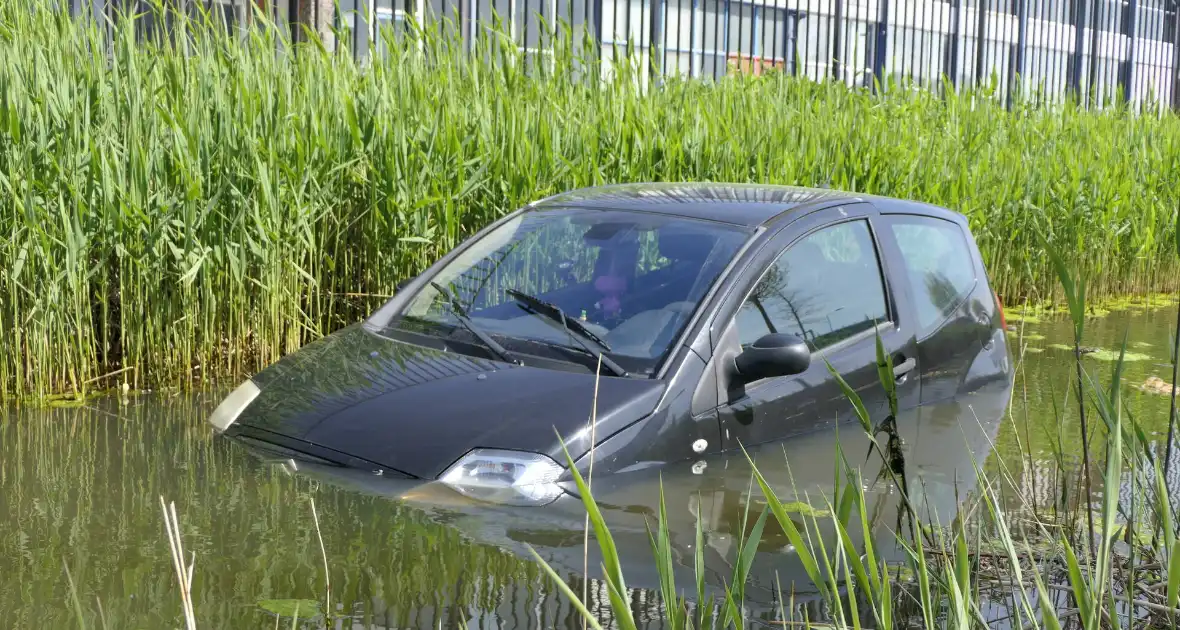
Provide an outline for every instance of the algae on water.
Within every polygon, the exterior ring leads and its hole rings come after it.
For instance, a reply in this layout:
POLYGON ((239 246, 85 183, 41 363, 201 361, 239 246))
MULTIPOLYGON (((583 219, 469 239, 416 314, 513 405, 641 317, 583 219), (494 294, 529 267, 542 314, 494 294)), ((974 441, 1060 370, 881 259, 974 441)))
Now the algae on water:
MULTIPOLYGON (((1092 351, 1083 353, 1083 357, 1100 361, 1113 362, 1118 360, 1120 355, 1120 350, 1101 349, 1097 349, 1092 351)), ((1124 362, 1132 362, 1143 361, 1151 358, 1151 356, 1146 354, 1128 351, 1123 356, 1124 362)), ((1073 346, 1057 343, 1047 346, 1051 348, 1072 353, 1074 350, 1073 346)))

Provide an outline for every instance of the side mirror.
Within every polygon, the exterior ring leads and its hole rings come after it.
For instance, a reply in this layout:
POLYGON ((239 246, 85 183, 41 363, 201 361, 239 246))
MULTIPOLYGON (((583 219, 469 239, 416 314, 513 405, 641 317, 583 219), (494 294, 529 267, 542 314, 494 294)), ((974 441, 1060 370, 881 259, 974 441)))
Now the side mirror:
POLYGON ((806 342, 796 335, 785 333, 771 333, 760 338, 735 358, 734 362, 738 375, 742 381, 751 382, 765 378, 792 375, 804 372, 810 366, 811 352, 806 342))

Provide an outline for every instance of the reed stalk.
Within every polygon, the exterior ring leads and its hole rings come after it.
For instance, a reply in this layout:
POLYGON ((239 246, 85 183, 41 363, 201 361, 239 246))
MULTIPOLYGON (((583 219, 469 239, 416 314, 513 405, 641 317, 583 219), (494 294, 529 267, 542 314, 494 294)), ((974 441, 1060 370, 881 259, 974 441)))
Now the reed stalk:
POLYGON ((330 620, 332 615, 331 600, 331 587, 330 572, 328 564, 327 553, 324 544, 317 510, 316 510, 314 498, 309 498, 315 532, 319 547, 324 570, 325 590, 325 616, 330 620))
POLYGON ((182 608, 186 630, 196 630, 196 621, 191 592, 194 560, 186 565, 178 518, 175 509, 175 504, 170 502, 166 504, 164 499, 161 495, 159 498, 173 564, 181 594, 182 608))

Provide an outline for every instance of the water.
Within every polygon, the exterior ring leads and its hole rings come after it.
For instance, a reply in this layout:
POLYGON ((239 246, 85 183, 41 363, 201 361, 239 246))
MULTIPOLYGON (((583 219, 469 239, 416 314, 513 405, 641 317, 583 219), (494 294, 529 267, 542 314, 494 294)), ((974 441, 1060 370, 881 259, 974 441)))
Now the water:
MULTIPOLYGON (((234 444, 212 438, 205 421, 222 392, 192 395, 155 394, 92 401, 81 407, 9 410, 0 421, 0 601, 6 627, 77 628, 66 565, 90 628, 182 627, 180 597, 161 517, 160 497, 175 502, 186 552, 195 561, 193 587, 198 627, 272 628, 277 619, 256 605, 262 599, 325 599, 324 565, 309 501, 314 497, 329 569, 334 628, 453 628, 582 627, 576 612, 546 579, 527 549, 534 548, 580 593, 587 589, 591 609, 610 619, 595 548, 583 558, 583 510, 573 499, 541 508, 478 508, 437 484, 409 485, 363 475, 341 475, 302 466, 295 472, 256 460, 234 444), (590 580, 578 577, 589 564, 590 580)), ((1004 468, 1020 481, 1021 494, 1047 510, 1056 499, 1054 448, 1059 444, 1070 467, 1079 459, 1081 440, 1075 421, 1060 423, 1053 407, 1062 407, 1072 375, 1072 354, 1049 346, 1071 343, 1070 323, 1053 321, 1025 326, 1027 349, 1020 364, 1011 413, 1004 416, 987 395, 926 409, 899 419, 909 484, 927 518, 949 523, 960 498, 977 487, 972 458, 993 475, 1004 468)), ((692 590, 691 568, 696 518, 702 520, 710 587, 718 589, 729 580, 738 534, 749 529, 762 508, 758 491, 750 492, 749 467, 738 452, 662 471, 671 531, 684 590, 692 590)), ((655 519, 660 477, 649 475, 597 479, 594 490, 615 532, 638 618, 647 627, 658 627, 657 580, 644 522, 655 519)), ((783 497, 824 509, 821 497, 833 484, 836 433, 808 435, 754 452, 762 471, 783 497)), ((1176 310, 1121 311, 1087 323, 1086 344, 1115 349, 1128 330, 1130 350, 1145 356, 1126 365, 1125 380, 1131 386, 1154 376, 1169 379, 1168 347, 1176 310)), ((796 589, 796 606, 815 606, 810 587, 783 533, 770 521, 750 576, 748 603, 754 618, 774 617, 776 584, 796 589)), ((1151 436, 1166 434, 1168 398, 1126 389, 1127 409, 1151 436)), ((898 495, 880 482, 867 495, 880 535, 897 526, 898 495)), ((861 465, 868 444, 852 424, 839 436, 849 461, 861 465)), ((1108 383, 1111 364, 1092 358, 1085 362, 1097 382, 1108 383)), ((860 469, 870 482, 881 467, 872 459, 860 469)), ((988 616, 1003 617, 1003 601, 985 605, 988 616)), ((322 618, 304 627, 323 627, 322 618)))

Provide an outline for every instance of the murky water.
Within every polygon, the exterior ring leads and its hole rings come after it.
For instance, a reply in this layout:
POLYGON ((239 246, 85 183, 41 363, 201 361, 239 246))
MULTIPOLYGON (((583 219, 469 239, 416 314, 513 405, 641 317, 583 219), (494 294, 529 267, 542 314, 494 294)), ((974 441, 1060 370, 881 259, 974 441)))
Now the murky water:
MULTIPOLYGON (((478 507, 436 484, 405 485, 367 475, 346 475, 302 466, 295 472, 257 461, 236 445, 213 439, 204 419, 220 399, 216 392, 202 395, 151 395, 94 401, 83 407, 8 410, 0 421, 0 608, 3 627, 78 628, 66 567, 89 627, 150 628, 182 626, 180 597, 161 515, 160 498, 176 503, 186 552, 195 563, 192 588, 199 627, 273 628, 277 619, 257 606, 261 599, 326 599, 325 570, 310 506, 314 497, 328 566, 333 628, 485 628, 582 627, 576 612, 546 579, 529 554, 530 547, 552 564, 607 622, 610 617, 594 547, 584 556, 582 505, 573 497, 541 508, 478 507)), ((947 523, 961 498, 977 486, 972 459, 994 473, 1004 467, 1024 486, 1023 494, 1045 506, 1055 501, 1055 447, 1076 460, 1082 444, 1076 423, 1057 420, 1073 375, 1070 353, 1050 346, 1071 343, 1068 321, 1025 325, 1025 350, 1009 416, 987 394, 921 410, 899 419, 909 480, 924 514, 947 523)), ((691 590, 696 519, 702 520, 709 587, 719 590, 730 579, 737 538, 761 512, 760 493, 750 491, 749 467, 740 453, 725 454, 662 471, 672 538, 685 591, 691 590)), ((645 523, 654 521, 661 478, 653 473, 595 480, 595 488, 621 552, 637 618, 650 627, 659 626, 658 584, 645 523)), ((833 486, 836 433, 807 435, 754 453, 761 470, 783 496, 823 509, 822 494, 833 486)), ((1130 386, 1155 375, 1166 379, 1173 310, 1122 311, 1088 322, 1086 344, 1116 349, 1126 331, 1135 360, 1127 364, 1124 378, 1130 386)), ((747 599, 754 618, 775 616, 774 592, 794 589, 796 606, 809 606, 809 585, 782 531, 768 524, 749 582, 747 599)), ((1126 407, 1151 435, 1166 433, 1168 398, 1127 389, 1126 407)), ((899 497, 880 483, 868 494, 880 533, 896 526, 899 497)), ((863 463, 867 443, 852 424, 839 438, 849 461, 863 463)), ((1086 362, 1097 382, 1109 382, 1110 364, 1094 356, 1086 362)), ((874 458, 861 468, 867 482, 877 477, 880 466, 874 458)))

